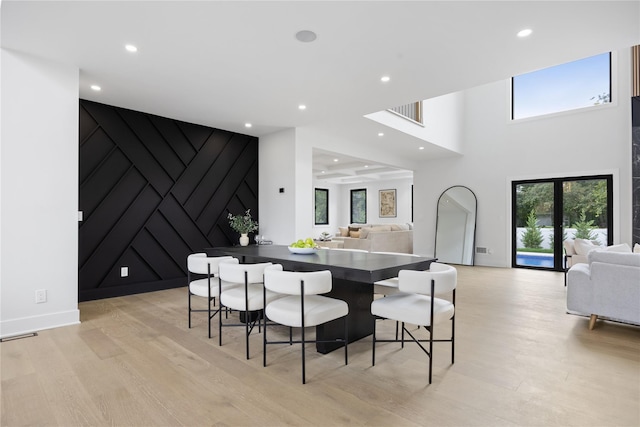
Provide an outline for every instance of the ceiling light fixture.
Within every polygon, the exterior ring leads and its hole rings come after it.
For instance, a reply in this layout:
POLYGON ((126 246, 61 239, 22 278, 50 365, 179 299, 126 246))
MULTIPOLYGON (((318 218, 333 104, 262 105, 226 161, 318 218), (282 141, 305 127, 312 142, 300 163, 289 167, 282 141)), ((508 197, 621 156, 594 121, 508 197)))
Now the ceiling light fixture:
POLYGON ((390 77, 388 76, 384 76, 380 78, 381 82, 385 83, 390 81, 390 77))
POLYGON ((313 31, 307 30, 301 30, 296 33, 295 36, 296 39, 301 42, 306 43, 312 42, 316 40, 317 36, 313 31))
POLYGON ((334 162, 338 162, 340 160, 336 158, 333 159, 334 162))
POLYGON ((380 132, 378 134, 379 138, 380 137, 384 136, 384 133, 380 132))
POLYGON ((130 44, 126 44, 128 45, 125 45, 125 49, 130 52, 137 52, 137 50, 138 50, 136 46, 130 44))
POLYGON ((424 150, 425 147, 421 146, 420 148, 419 146, 419 150, 424 150))
POLYGON ((298 106, 299 110, 306 110, 307 107, 305 107, 307 106, 302 104, 298 106))
POLYGON ((532 30, 530 29, 524 29, 520 31, 517 34, 518 37, 523 38, 528 36, 532 34, 532 30))
POLYGON ((247 128, 251 128, 252 126, 252 124, 250 123, 245 123, 245 127, 247 128))
POLYGON ((96 84, 92 85, 91 84, 91 89, 95 91, 101 91, 101 87, 98 85, 94 85, 96 84))

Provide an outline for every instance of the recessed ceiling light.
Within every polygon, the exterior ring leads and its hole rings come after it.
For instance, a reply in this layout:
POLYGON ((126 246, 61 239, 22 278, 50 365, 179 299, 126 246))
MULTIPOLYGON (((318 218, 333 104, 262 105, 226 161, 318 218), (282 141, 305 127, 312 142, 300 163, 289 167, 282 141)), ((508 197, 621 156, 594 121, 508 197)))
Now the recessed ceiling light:
POLYGON ((338 162, 340 160, 336 158, 333 159, 334 162, 338 162))
POLYGON ((364 165, 364 168, 368 168, 370 166, 368 165, 364 165))
POLYGON ((425 147, 421 146, 420 148, 419 146, 419 150, 424 150, 425 147))
POLYGON ((96 84, 92 85, 91 84, 91 89, 95 91, 101 91, 101 87, 98 85, 94 85, 96 84))
POLYGON ((325 171, 323 170, 320 172, 323 174, 325 174, 325 171))
POLYGON ((252 124, 250 123, 245 123, 245 127, 247 128, 251 128, 252 126, 252 124))
POLYGON ((390 81, 390 77, 388 76, 382 76, 380 80, 385 83, 390 81))
POLYGON ((379 132, 378 135, 380 137, 384 136, 384 133, 383 132, 379 132))
POLYGON ((298 41, 306 43, 312 42, 316 40, 317 36, 313 31, 307 30, 302 30, 297 32, 295 36, 298 41))
POLYGON ((532 34, 532 30, 530 29, 523 29, 517 33, 517 36, 522 38, 525 37, 526 37, 532 34))
POLYGON ((125 49, 130 52, 137 52, 137 50, 138 50, 136 46, 130 44, 126 44, 128 45, 125 45, 125 49))
POLYGON ((306 110, 307 107, 305 107, 307 106, 302 104, 297 107, 301 110, 306 110))

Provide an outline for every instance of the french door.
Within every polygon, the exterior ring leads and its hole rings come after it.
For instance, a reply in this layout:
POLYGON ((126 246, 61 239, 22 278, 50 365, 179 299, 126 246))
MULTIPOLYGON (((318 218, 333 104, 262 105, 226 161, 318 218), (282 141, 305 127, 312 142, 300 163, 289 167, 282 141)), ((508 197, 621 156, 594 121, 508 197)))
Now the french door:
POLYGON ((567 239, 583 238, 594 241, 601 246, 611 245, 613 237, 612 231, 613 195, 612 187, 613 181, 611 175, 571 177, 549 179, 512 181, 512 267, 545 269, 559 271, 564 270, 563 241, 567 239))

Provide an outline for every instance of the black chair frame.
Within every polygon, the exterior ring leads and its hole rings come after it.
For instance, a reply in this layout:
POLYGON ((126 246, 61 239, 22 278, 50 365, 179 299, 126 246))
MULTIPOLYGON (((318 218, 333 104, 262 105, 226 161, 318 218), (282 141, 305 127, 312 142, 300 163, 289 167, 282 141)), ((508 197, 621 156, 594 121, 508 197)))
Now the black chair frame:
MULTIPOLYGON (((302 383, 306 385, 305 345, 308 343, 326 343, 343 342, 345 350, 345 365, 348 365, 348 325, 347 316, 342 317, 344 324, 345 339, 325 340, 306 340, 305 334, 304 307, 304 280, 301 280, 300 286, 301 306, 301 340, 293 340, 293 327, 289 327, 289 341, 267 341, 267 319, 265 314, 264 319, 263 348, 263 367, 266 367, 266 351, 267 345, 278 344, 287 344, 291 345, 296 344, 301 344, 302 354, 302 383)), ((264 288, 263 295, 266 309, 266 288, 264 288)), ((272 322, 273 325, 279 325, 276 322, 272 322)))
POLYGON ((211 266, 208 264, 208 273, 204 274, 192 273, 187 267, 188 273, 187 282, 188 280, 188 327, 192 328, 191 317, 191 313, 204 312, 208 312, 208 338, 211 338, 211 319, 220 312, 221 308, 212 310, 212 304, 216 306, 216 297, 211 297, 211 279, 216 277, 211 274, 211 266), (191 281, 200 278, 204 278, 208 278, 208 305, 207 309, 193 309, 191 300, 192 294, 190 287, 191 281))
MULTIPOLYGON (((410 336, 412 341, 416 343, 429 358, 429 384, 432 384, 432 365, 433 343, 440 342, 451 342, 451 363, 454 364, 455 346, 455 312, 451 318, 452 326, 451 339, 433 339, 434 301, 435 282, 432 278, 431 283, 430 308, 430 326, 421 326, 429 332, 429 339, 418 339, 405 327, 405 323, 402 321, 401 334, 401 340, 397 336, 397 322, 396 325, 396 339, 378 339, 376 335, 376 320, 385 318, 374 315, 372 362, 372 366, 375 366, 375 346, 377 342, 401 342, 401 348, 404 348, 405 336, 405 332, 410 336), (420 343, 429 343, 429 348, 428 350, 420 343)), ((455 309, 456 288, 452 290, 452 303, 455 309)), ((419 331, 421 325, 417 326, 419 331)))

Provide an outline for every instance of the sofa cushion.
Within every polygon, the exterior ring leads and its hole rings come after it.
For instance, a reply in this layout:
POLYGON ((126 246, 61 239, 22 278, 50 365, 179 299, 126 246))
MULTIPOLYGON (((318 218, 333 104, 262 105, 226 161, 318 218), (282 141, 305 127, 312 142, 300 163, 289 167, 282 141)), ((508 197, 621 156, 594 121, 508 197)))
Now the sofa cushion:
POLYGON ((360 233, 360 238, 367 238, 371 232, 387 232, 392 231, 391 226, 387 225, 385 225, 380 226, 376 226, 366 227, 361 228, 360 233))
POLYGON ((631 249, 629 245, 625 243, 620 244, 608 246, 606 247, 601 250, 613 252, 632 253, 631 249))
POLYGON ((410 229, 408 224, 390 224, 391 230, 392 231, 405 231, 410 229))
POLYGON ((588 258, 589 264, 596 262, 611 264, 625 265, 629 266, 640 267, 640 254, 628 253, 615 252, 600 250, 589 252, 588 258))
POLYGON ((574 249, 576 254, 581 255, 587 255, 591 250, 596 249, 601 247, 588 240, 578 238, 574 240, 574 249))

